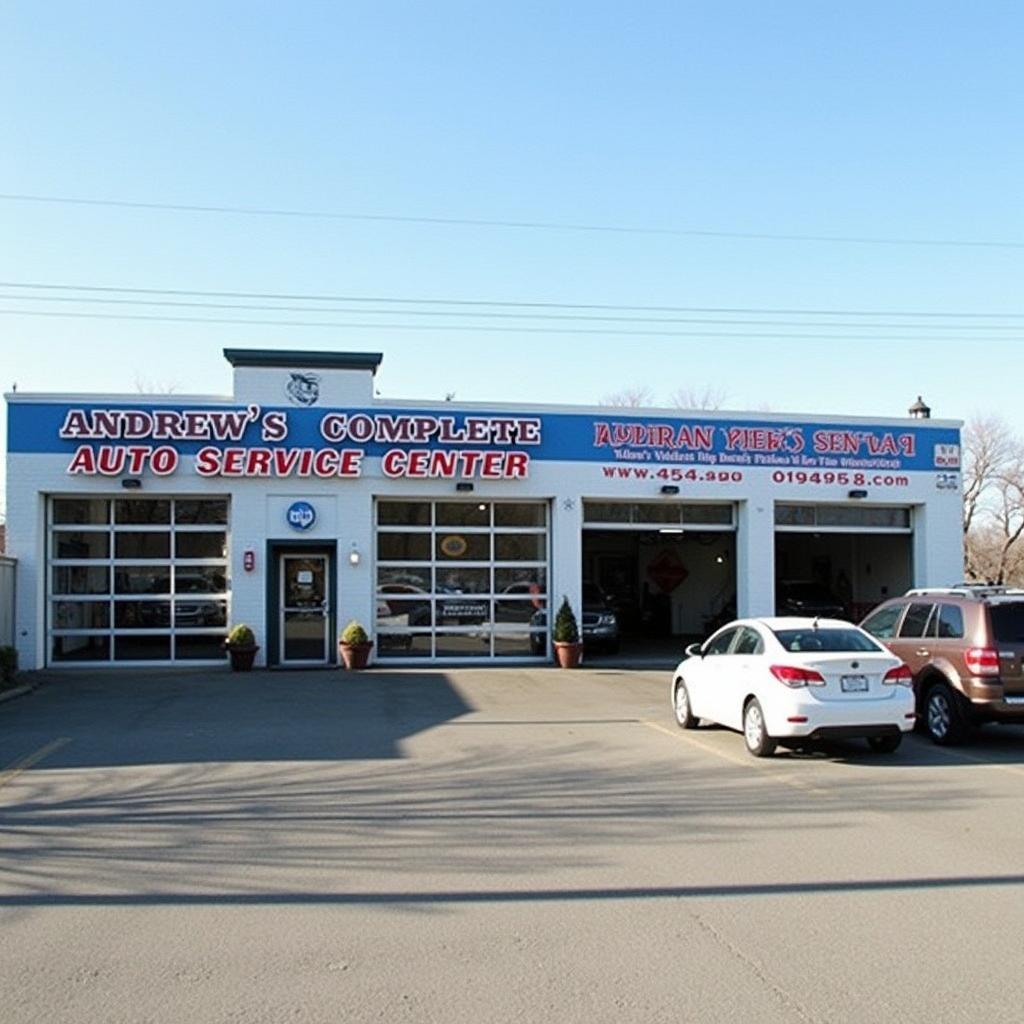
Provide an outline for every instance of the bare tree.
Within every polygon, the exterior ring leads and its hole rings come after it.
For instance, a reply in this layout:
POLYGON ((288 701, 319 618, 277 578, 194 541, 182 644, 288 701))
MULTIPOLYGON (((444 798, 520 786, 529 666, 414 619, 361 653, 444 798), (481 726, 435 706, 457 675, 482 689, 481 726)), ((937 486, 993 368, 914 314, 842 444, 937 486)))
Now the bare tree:
POLYGON ((964 430, 964 509, 965 565, 968 577, 999 584, 1024 582, 1024 546, 1020 543, 1024 532, 1024 442, 1014 434, 1005 422, 995 417, 973 419, 964 430))
POLYGON ((977 417, 966 425, 963 435, 964 455, 963 475, 964 491, 964 534, 969 533, 980 509, 1013 458, 1014 448, 1019 446, 1008 425, 999 417, 977 417))
POLYGON ((601 400, 599 404, 607 406, 630 407, 648 407, 654 404, 654 396, 652 390, 647 385, 634 385, 606 395, 601 400))
POLYGON ((722 389, 705 386, 701 389, 691 388, 678 388, 670 397, 670 404, 675 408, 687 410, 720 410, 726 398, 726 392, 722 389))

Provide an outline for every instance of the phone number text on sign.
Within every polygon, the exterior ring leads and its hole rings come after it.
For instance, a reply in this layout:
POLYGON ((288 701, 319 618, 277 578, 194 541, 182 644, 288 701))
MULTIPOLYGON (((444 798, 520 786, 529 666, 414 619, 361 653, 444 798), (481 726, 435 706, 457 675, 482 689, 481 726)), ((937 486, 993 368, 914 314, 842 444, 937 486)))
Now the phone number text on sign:
POLYGON ((819 471, 779 470, 772 473, 772 481, 777 484, 820 485, 843 485, 885 487, 909 487, 909 477, 904 475, 852 473, 845 472, 819 471))

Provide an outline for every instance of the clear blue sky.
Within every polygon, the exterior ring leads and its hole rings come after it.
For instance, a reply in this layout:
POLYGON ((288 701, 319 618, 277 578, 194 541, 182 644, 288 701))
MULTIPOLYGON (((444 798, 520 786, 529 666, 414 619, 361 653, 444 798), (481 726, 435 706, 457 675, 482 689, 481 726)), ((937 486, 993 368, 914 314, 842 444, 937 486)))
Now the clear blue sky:
MULTIPOLYGON (((1003 242, 1011 245, 905 245, 257 216, 0 200, 0 281, 111 287, 701 307, 880 310, 870 323, 893 324, 884 311, 1024 313, 1020 284, 1024 251, 1023 8, 1014 3, 344 4, 16 3, 7 4, 0 33, 0 95, 5 113, 0 193, 165 204, 247 207, 394 216, 564 223, 748 234, 1003 242)), ((661 402, 678 387, 717 388, 730 407, 899 416, 919 392, 944 418, 998 412, 1024 432, 1018 375, 1024 317, 993 321, 907 319, 935 329, 791 327, 792 316, 767 317, 780 325, 661 325, 694 336, 644 337, 642 322, 498 321, 501 325, 596 330, 595 334, 499 333, 470 318, 124 306, 40 300, 86 294, 2 288, 0 311, 0 387, 39 391, 135 390, 138 379, 184 392, 225 392, 231 386, 223 346, 262 346, 384 351, 379 387, 387 397, 592 403, 625 384, 649 384, 661 402), (274 319, 344 323, 436 323, 432 330, 38 317, 26 311, 274 319)))

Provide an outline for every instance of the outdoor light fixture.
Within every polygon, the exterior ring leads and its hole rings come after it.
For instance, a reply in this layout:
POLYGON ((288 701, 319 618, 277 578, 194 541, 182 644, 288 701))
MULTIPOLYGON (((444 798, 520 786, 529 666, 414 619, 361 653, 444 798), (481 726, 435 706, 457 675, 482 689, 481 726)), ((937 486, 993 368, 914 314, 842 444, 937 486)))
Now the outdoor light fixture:
POLYGON ((857 489, 848 491, 848 497, 851 499, 866 499, 868 495, 868 490, 857 489))
POLYGON ((354 567, 359 565, 361 558, 357 543, 353 540, 348 557, 350 565, 354 567))
POLYGON ((662 494, 671 495, 678 494, 680 490, 679 486, 670 484, 668 485, 663 485, 660 489, 662 494))
POLYGON ((462 481, 456 483, 456 491, 462 493, 474 492, 474 485, 472 482, 462 481))
POLYGON ((142 485, 142 480, 138 478, 122 478, 121 483, 122 488, 127 489, 141 489, 142 485))
POLYGON ((659 534, 674 535, 682 535, 684 532, 683 528, 679 527, 664 527, 659 529, 659 534))
POLYGON ((911 418, 920 419, 929 419, 931 416, 931 409, 923 402, 922 397, 918 395, 916 401, 908 408, 908 413, 911 418))

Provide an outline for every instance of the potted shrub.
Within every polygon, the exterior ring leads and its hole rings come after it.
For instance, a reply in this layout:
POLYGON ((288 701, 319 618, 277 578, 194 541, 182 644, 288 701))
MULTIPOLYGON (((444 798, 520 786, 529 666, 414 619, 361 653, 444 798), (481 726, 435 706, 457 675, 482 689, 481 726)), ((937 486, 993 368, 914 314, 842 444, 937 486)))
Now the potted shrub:
POLYGON ((253 631, 248 625, 240 624, 233 627, 225 641, 224 646, 229 655, 232 671, 248 671, 252 669, 255 656, 259 649, 255 641, 255 636, 253 631))
POLYGON ((373 644, 363 626, 358 622, 354 620, 346 625, 341 634, 339 641, 339 651, 346 670, 358 670, 366 667, 373 644))
POLYGON ((580 664, 583 647, 576 618, 567 597, 563 597, 563 601, 556 614, 553 631, 553 642, 557 661, 561 668, 575 668, 580 664))

